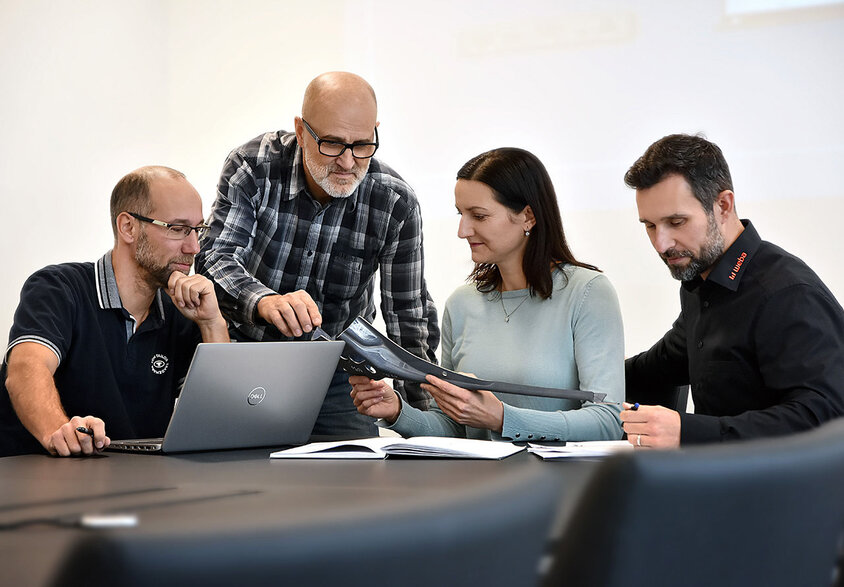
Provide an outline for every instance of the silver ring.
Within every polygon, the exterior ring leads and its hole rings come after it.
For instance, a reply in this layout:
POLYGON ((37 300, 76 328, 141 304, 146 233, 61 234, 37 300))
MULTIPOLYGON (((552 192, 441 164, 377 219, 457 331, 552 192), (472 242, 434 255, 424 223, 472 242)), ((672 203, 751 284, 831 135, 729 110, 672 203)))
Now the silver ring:
POLYGON ((637 446, 641 447, 642 446, 641 441, 641 435, 638 435, 637 438, 637 446))

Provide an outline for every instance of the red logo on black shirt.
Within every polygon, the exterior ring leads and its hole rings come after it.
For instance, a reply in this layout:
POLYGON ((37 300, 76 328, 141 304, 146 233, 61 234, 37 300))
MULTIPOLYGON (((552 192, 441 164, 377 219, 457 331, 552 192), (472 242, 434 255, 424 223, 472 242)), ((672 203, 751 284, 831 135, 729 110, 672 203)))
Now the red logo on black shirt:
POLYGON ((739 272, 747 256, 746 252, 742 252, 740 256, 737 259, 737 261, 729 277, 730 280, 734 280, 739 272))

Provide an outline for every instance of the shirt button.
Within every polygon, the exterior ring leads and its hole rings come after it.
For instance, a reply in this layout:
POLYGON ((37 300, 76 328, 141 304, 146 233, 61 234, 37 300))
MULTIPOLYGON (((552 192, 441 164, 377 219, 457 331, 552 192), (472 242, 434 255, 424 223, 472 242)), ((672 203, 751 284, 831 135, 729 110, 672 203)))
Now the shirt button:
POLYGON ((700 349, 702 349, 704 345, 704 344, 703 340, 699 340, 697 344, 697 348, 700 349))
POLYGON ((313 251, 312 250, 308 250, 310 251, 307 251, 307 256, 310 257, 313 255, 313 251))
POLYGON ((708 308, 710 304, 709 303, 708 301, 704 301, 703 303, 703 307, 706 308, 708 308))

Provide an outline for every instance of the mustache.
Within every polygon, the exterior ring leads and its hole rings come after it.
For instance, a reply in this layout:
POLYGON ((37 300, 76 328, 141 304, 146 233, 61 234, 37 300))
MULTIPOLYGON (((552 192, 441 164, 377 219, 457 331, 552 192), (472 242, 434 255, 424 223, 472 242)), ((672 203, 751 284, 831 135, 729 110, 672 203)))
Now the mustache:
POLYGON ((194 256, 187 256, 185 257, 180 257, 174 258, 170 260, 169 264, 183 264, 192 265, 194 260, 194 256))
POLYGON ((328 172, 331 173, 339 172, 342 173, 351 173, 357 176, 361 175, 361 170, 356 165, 350 169, 345 169, 335 164, 333 164, 328 167, 328 172))
POLYGON ((693 258, 694 256, 691 251, 685 250, 681 251, 673 248, 667 250, 659 255, 665 262, 670 258, 685 257, 693 258))

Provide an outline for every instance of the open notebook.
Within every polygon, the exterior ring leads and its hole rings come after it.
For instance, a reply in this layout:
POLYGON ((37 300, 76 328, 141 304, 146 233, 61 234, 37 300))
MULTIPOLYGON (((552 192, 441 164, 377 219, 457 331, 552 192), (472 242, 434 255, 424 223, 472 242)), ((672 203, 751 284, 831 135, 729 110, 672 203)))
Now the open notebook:
POLYGON ((305 459, 383 459, 390 455, 405 456, 474 459, 486 459, 499 460, 524 450, 525 446, 517 446, 509 442, 443 437, 415 437, 407 439, 391 437, 376 437, 362 439, 327 442, 317 442, 271 453, 270 458, 305 459))

